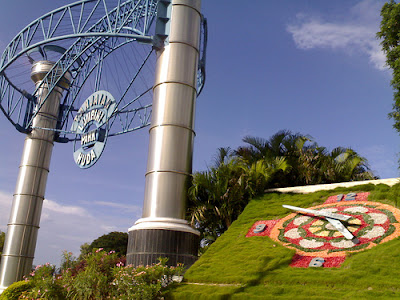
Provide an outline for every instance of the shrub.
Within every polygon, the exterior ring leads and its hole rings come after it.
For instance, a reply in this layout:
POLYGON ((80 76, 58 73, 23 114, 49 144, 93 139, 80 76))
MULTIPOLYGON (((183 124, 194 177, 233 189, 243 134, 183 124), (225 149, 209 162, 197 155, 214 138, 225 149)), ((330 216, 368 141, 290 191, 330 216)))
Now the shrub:
POLYGON ((66 290, 67 298, 82 299, 105 299, 110 291, 110 283, 113 279, 112 274, 113 274, 112 270, 120 260, 120 259, 114 251, 106 252, 100 249, 84 257, 85 263, 79 262, 74 269, 68 269, 63 272, 60 277, 60 282, 66 290))
POLYGON ((114 286, 112 296, 118 299, 137 299, 139 300, 156 299, 162 296, 163 289, 173 282, 174 276, 181 275, 184 269, 182 264, 175 267, 170 267, 166 266, 167 259, 159 258, 160 263, 150 266, 140 266, 136 268, 130 265, 124 267, 118 264, 114 271, 114 279, 112 283, 114 286))
POLYGON ((114 251, 106 252, 100 249, 86 255, 83 260, 78 261, 72 258, 72 253, 64 252, 64 258, 60 274, 56 274, 55 266, 48 264, 37 267, 24 281, 14 284, 7 289, 0 298, 1 300, 16 299, 50 299, 54 300, 63 299, 77 299, 81 300, 98 299, 157 299, 161 297, 166 287, 176 280, 175 275, 181 275, 184 269, 182 264, 175 267, 166 266, 167 258, 159 258, 160 262, 150 266, 140 266, 135 268, 131 265, 125 266, 125 259, 119 257, 114 251), (11 295, 12 292, 13 298, 6 295, 11 295))
POLYGON ((23 280, 24 281, 19 281, 15 282, 12 284, 5 290, 3 292, 0 296, 0 300, 18 300, 22 293, 29 290, 33 287, 33 283, 32 282, 23 280))
POLYGON ((76 257, 74 257, 72 252, 67 252, 69 251, 64 250, 62 254, 62 259, 60 269, 60 271, 65 270, 72 268, 74 268, 78 263, 76 257))
POLYGON ((58 280, 56 280, 55 270, 55 266, 48 264, 37 266, 34 271, 30 273, 29 277, 27 278, 28 282, 32 284, 32 288, 29 290, 22 293, 21 299, 52 299, 50 300, 65 299, 64 295, 63 290, 58 280))

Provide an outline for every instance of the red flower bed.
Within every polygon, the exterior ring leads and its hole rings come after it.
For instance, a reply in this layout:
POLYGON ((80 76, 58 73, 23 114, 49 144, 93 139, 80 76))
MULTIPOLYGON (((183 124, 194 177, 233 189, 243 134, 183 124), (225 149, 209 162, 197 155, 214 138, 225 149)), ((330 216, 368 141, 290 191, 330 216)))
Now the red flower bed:
POLYGON ((274 227, 279 220, 263 220, 255 222, 248 232, 246 236, 246 237, 261 236, 269 236, 272 228, 274 227), (254 233, 254 230, 258 224, 265 224, 266 226, 266 227, 263 232, 258 233, 254 233))
MULTIPOLYGON (((338 199, 338 195, 328 197, 324 204, 328 204, 340 202, 346 201, 344 202, 351 202, 346 200, 345 201, 346 195, 347 194, 343 194, 339 202, 338 199)), ((362 193, 357 193, 354 201, 368 201, 369 192, 364 192, 362 193)))
MULTIPOLYGON (((305 256, 297 254, 295 254, 292 259, 292 263, 290 265, 291 267, 302 268, 308 268, 311 261, 314 257, 312 256, 305 256)), ((337 257, 330 257, 324 258, 325 260, 323 267, 327 268, 336 267, 340 267, 340 266, 345 260, 345 256, 339 256, 337 257)))

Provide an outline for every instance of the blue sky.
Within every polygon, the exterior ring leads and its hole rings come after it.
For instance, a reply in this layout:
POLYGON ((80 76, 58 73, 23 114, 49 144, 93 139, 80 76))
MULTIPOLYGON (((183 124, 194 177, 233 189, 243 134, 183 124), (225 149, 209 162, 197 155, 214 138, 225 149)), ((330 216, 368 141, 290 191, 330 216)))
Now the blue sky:
MULTIPOLYGON (((311 135, 317 143, 330 149, 338 146, 351 147, 369 160, 372 170, 382 178, 398 177, 397 163, 400 138, 387 117, 392 105, 391 73, 384 66, 384 58, 375 35, 379 27, 379 14, 383 1, 322 1, 312 0, 271 1, 203 0, 202 9, 209 26, 206 85, 197 102, 196 115, 196 133, 193 170, 204 170, 211 162, 218 147, 238 147, 245 135, 268 138, 279 130, 284 129, 311 135)), ((111 231, 126 231, 141 216, 148 141, 147 128, 133 133, 109 139, 105 151, 97 164, 89 170, 80 170, 72 160, 72 144, 56 144, 53 153, 36 253, 35 263, 59 263, 62 251, 67 250, 79 255, 79 246, 111 231)), ((0 114, 0 229, 5 231, 8 218, 22 150, 24 137, 0 114)), ((45 13, 70 2, 44 0, 28 1, 4 1, 0 15, 0 52, 24 26, 45 13)))

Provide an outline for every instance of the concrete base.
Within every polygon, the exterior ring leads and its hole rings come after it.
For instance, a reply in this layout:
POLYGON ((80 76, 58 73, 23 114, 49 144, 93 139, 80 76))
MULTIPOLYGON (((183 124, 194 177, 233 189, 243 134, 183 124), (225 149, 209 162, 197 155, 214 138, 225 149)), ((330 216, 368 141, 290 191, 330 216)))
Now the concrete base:
POLYGON ((199 235, 189 232, 161 229, 138 229, 129 231, 129 236, 127 252, 127 264, 133 264, 134 266, 145 265, 150 265, 158 262, 158 257, 166 257, 170 260, 166 263, 171 266, 175 266, 179 263, 183 263, 185 267, 189 267, 198 259, 199 235))

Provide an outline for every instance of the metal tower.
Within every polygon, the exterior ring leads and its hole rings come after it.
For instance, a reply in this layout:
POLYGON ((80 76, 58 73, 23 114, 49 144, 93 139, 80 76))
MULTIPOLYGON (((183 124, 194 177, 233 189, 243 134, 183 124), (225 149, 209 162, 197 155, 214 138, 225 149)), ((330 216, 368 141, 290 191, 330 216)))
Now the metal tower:
POLYGON ((127 262, 136 265, 149 265, 156 262, 159 257, 169 257, 169 263, 173 265, 180 263, 191 265, 197 259, 197 255, 200 233, 189 226, 185 218, 185 207, 187 196, 188 183, 191 175, 194 133, 194 115, 196 96, 196 73, 199 54, 200 50, 199 39, 201 19, 200 6, 200 0, 173 0, 172 3, 164 2, 168 17, 165 22, 169 28, 169 32, 165 47, 157 51, 156 79, 154 84, 153 111, 150 133, 149 153, 147 167, 143 216, 129 230, 129 238, 127 254, 127 262))
MULTIPOLYGON (((82 0, 52 11, 32 22, 16 35, 6 48, 0 59, 0 109, 17 130, 27 135, 3 252, 0 277, 0 293, 8 286, 29 272, 33 260, 53 143, 74 142, 75 162, 83 169, 92 166, 100 157, 107 137, 131 132, 149 125, 152 116, 148 171, 146 175, 146 196, 143 217, 137 226, 148 227, 149 221, 153 225, 160 221, 167 227, 155 230, 171 231, 171 223, 179 232, 196 236, 196 231, 190 228, 184 220, 185 184, 190 174, 193 137, 193 116, 195 99, 203 87, 205 76, 206 21, 200 16, 200 1, 194 0, 82 0), (33 85, 20 75, 30 72, 33 85), (184 147, 175 141, 185 138, 184 147), (116 65, 122 58, 125 63, 121 66, 116 65), (157 74, 153 70, 157 60, 157 74), (203 34, 199 42, 200 30, 203 34), (165 176, 168 172, 174 176, 165 176), (163 198, 159 195, 169 195, 163 198)), ((146 232, 134 226, 131 232, 146 232)))

